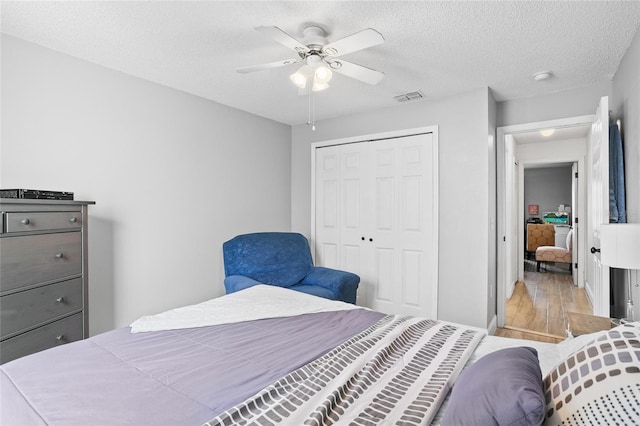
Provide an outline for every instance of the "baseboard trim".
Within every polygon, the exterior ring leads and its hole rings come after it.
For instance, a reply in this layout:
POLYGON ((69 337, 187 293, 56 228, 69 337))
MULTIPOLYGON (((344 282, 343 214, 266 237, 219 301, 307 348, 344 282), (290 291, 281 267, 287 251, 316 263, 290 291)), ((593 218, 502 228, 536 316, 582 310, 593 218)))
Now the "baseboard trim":
POLYGON ((488 334, 490 335, 494 335, 496 331, 497 327, 497 317, 495 314, 489 324, 488 330, 488 334))
POLYGON ((590 303, 591 303, 592 306, 594 306, 594 296, 592 292, 592 287, 589 282, 585 280, 585 284, 584 288, 590 303))

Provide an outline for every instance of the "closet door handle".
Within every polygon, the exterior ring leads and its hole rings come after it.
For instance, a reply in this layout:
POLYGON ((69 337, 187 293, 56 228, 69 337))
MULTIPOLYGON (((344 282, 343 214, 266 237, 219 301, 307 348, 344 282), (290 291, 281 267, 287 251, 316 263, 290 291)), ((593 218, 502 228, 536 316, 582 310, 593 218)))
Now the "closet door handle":
POLYGON ((590 251, 593 255, 594 254, 597 252, 599 253, 601 250, 599 248, 591 247, 590 251))

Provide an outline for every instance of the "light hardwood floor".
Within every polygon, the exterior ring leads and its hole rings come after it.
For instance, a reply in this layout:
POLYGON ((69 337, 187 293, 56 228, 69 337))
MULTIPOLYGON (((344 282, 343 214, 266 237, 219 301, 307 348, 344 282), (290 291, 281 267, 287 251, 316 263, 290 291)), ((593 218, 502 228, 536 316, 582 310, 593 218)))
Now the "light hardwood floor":
POLYGON ((507 302, 505 327, 496 330, 496 335, 500 336, 557 343, 565 338, 568 318, 566 313, 573 312, 592 314, 592 308, 584 289, 579 288, 573 285, 571 275, 566 273, 541 272, 543 273, 525 271, 524 276, 524 282, 519 281, 516 285, 512 296, 507 302))

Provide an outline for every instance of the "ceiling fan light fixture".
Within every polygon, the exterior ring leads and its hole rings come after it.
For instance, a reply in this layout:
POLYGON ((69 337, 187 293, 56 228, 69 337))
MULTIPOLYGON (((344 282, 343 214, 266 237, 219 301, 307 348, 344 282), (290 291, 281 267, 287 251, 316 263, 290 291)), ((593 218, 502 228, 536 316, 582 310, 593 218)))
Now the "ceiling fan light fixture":
POLYGON ((294 73, 290 75, 290 79, 294 85, 302 89, 304 89, 306 86, 308 78, 313 74, 312 70, 308 66, 304 65, 294 73))
POLYGON ((314 73, 314 84, 326 85, 330 81, 332 77, 332 72, 325 64, 320 64, 316 66, 314 73))
POLYGON ((293 84, 299 88, 303 89, 307 87, 307 83, 311 81, 313 91, 319 91, 327 89, 329 87, 328 83, 332 78, 332 71, 326 65, 321 62, 316 62, 312 65, 306 64, 301 67, 294 73, 290 75, 290 79, 293 84))

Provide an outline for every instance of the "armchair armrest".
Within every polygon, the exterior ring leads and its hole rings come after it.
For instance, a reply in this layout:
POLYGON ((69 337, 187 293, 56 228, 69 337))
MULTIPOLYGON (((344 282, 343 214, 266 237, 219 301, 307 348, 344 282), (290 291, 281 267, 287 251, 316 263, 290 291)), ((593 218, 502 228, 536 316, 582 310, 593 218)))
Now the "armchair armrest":
POLYGON ((233 293, 262 283, 251 278, 245 276, 237 275, 232 275, 225 278, 224 283, 227 294, 233 293))
POLYGON ((348 272, 322 267, 313 267, 301 282, 304 285, 317 285, 329 289, 337 295, 339 300, 354 304, 356 300, 356 294, 360 278, 358 275, 348 272))

